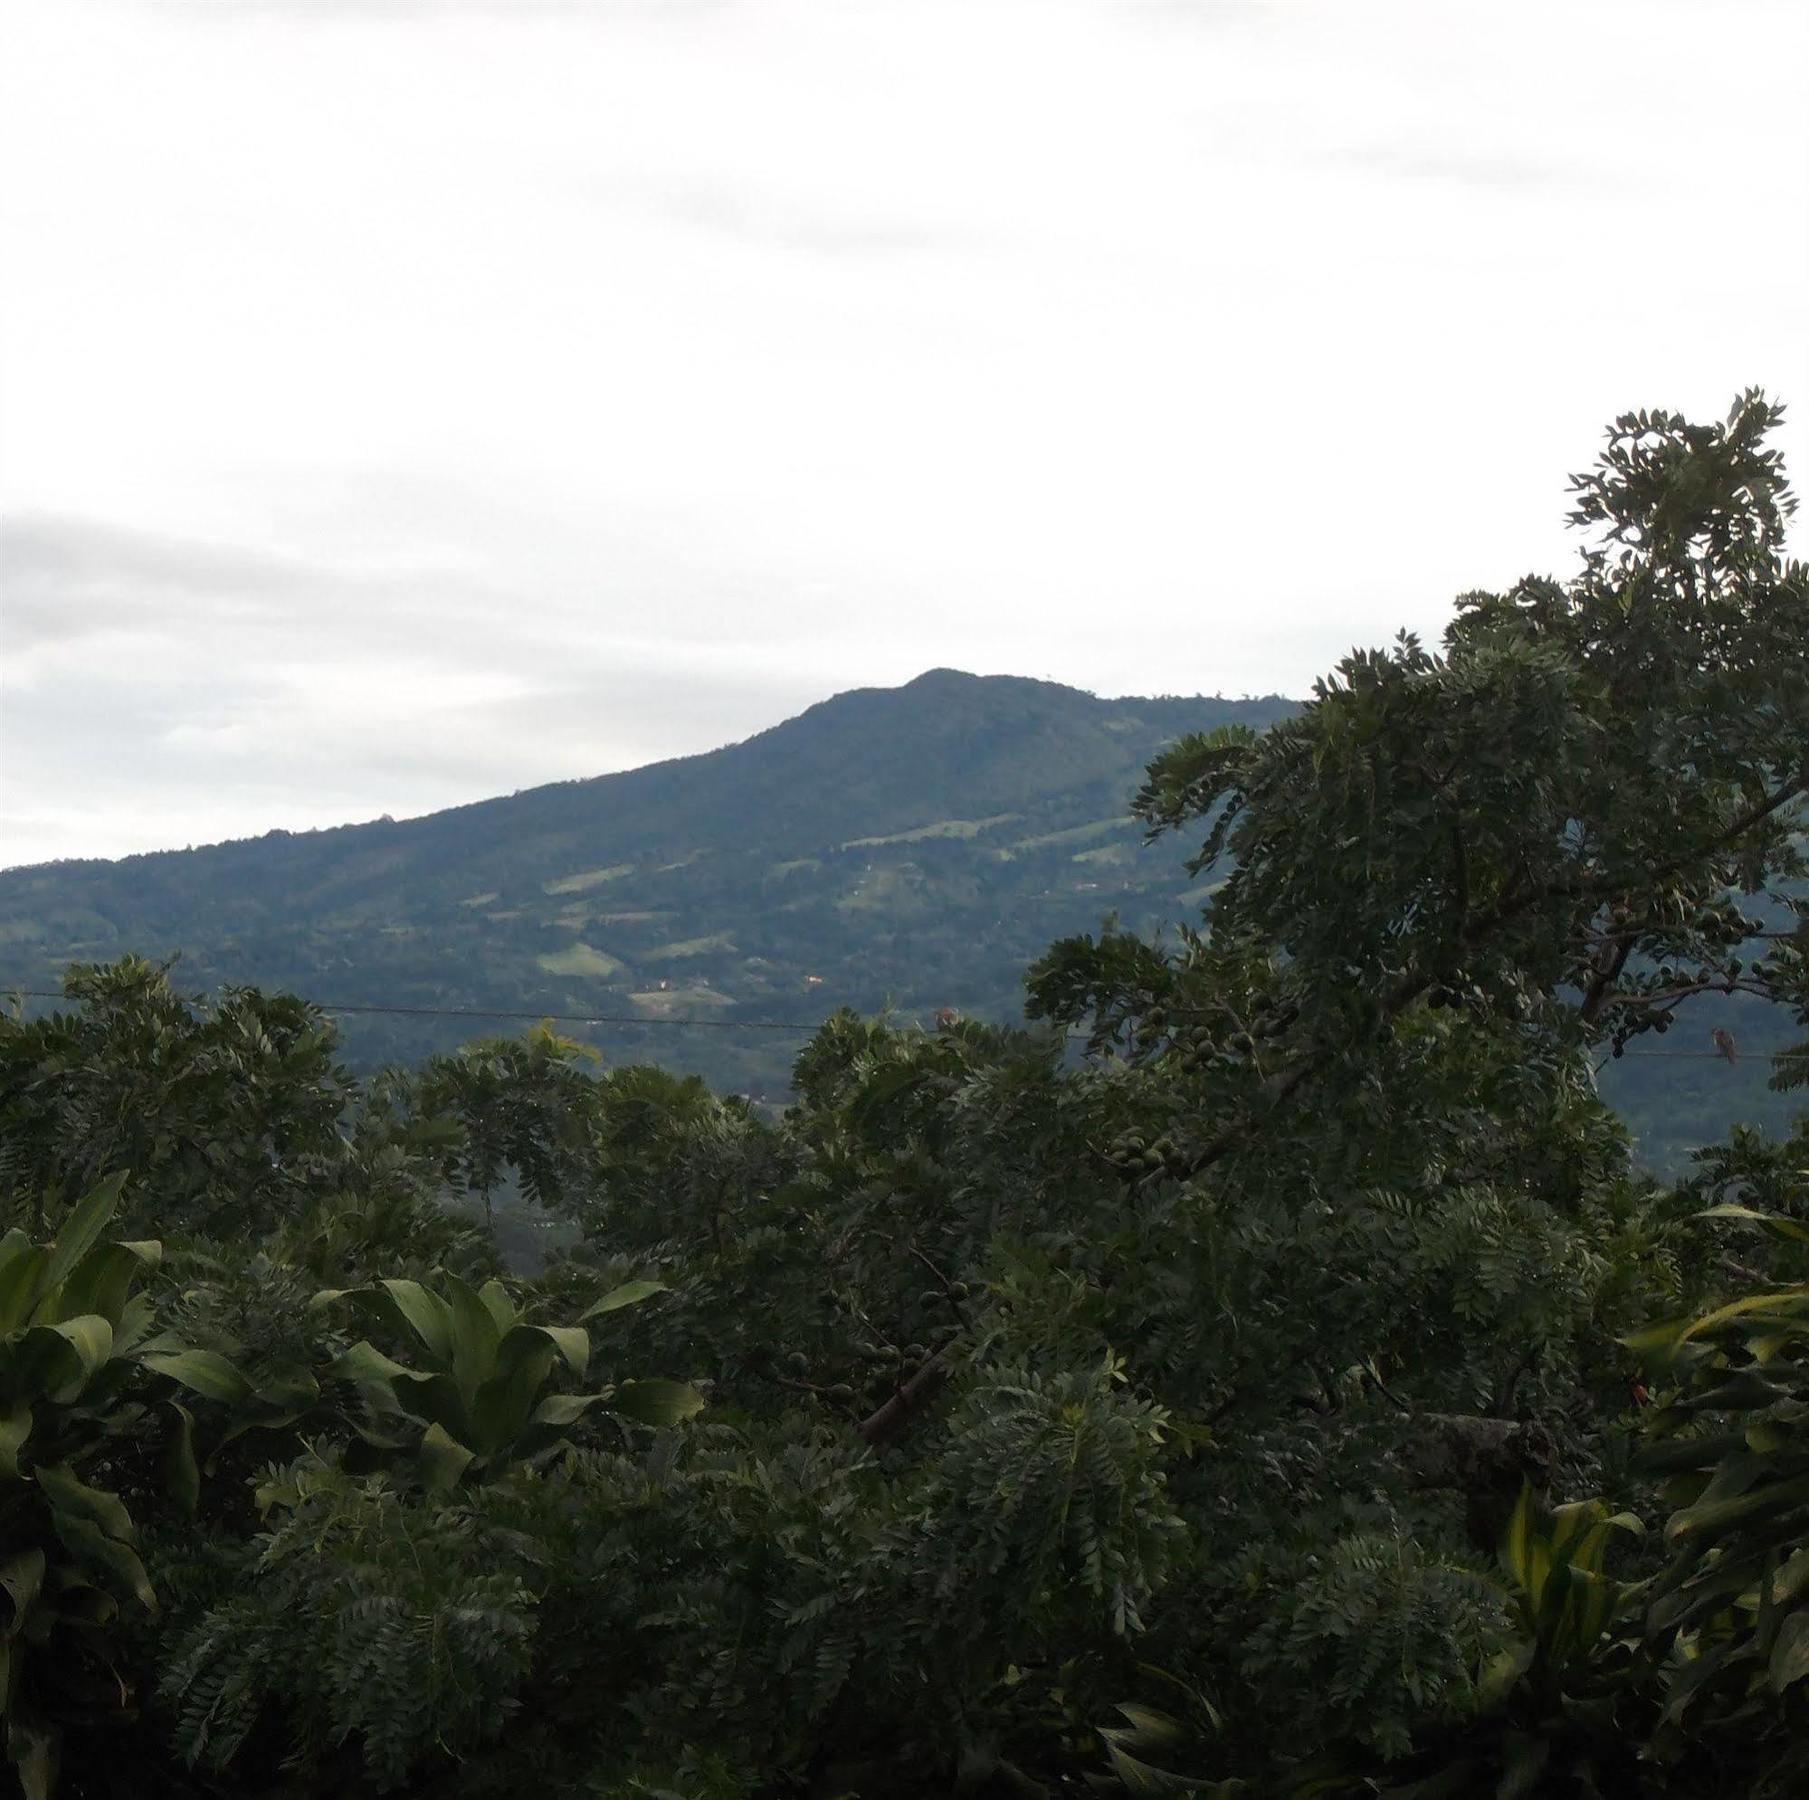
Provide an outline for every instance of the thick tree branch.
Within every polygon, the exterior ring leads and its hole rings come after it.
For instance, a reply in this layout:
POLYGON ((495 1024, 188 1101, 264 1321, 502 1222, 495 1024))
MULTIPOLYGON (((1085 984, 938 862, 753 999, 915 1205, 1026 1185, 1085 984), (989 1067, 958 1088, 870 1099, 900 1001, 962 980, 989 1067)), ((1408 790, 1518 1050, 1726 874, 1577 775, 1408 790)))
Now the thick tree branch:
POLYGON ((858 1434, 870 1447, 879 1448, 896 1438, 937 1393, 949 1377, 948 1350, 946 1346, 926 1362, 912 1378, 900 1387, 879 1407, 856 1426, 858 1434))
POLYGON ((1613 994, 1615 984, 1624 971, 1635 944, 1637 933, 1624 933, 1617 939, 1609 939, 1579 1009, 1579 1016, 1584 1024, 1593 1023, 1613 994))

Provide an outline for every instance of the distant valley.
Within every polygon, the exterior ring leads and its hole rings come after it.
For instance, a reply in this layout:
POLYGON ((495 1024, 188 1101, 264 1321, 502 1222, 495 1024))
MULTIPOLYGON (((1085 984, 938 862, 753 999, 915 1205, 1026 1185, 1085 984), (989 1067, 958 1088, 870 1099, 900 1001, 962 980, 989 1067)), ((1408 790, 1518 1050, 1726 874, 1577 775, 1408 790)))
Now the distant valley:
MULTIPOLYGON (((287 988, 329 1006, 425 1009, 342 1014, 347 1059, 364 1066, 419 1057, 519 1021, 439 1015, 433 1008, 565 1016, 610 1062, 657 1061, 769 1101, 784 1098, 789 1065, 812 1025, 840 1005, 925 1019, 943 1006, 1002 1021, 1021 1017, 1023 970, 1057 935, 1096 928, 1106 913, 1149 933, 1196 917, 1208 889, 1188 881, 1181 844, 1147 844, 1126 810, 1150 757, 1175 736, 1233 721, 1263 727, 1290 711, 1287 699, 1103 699, 1054 683, 935 670, 899 688, 845 692, 750 740, 699 756, 532 790, 401 822, 382 821, 105 862, 63 862, 0 872, 0 986, 53 989, 70 961, 181 954, 181 982, 201 992, 232 982, 287 988)), ((1763 1088, 1764 1065, 1674 1057, 1618 1066, 1605 1077, 1660 1161, 1740 1115, 1781 1120, 1787 1108, 1763 1088)), ((1732 1022, 1757 1049, 1766 1028, 1727 1008, 1701 1023, 1732 1022)))
MULTIPOLYGON (((925 1016, 946 1005, 996 1018, 1020 1015, 1022 968, 1059 933, 1092 928, 1108 910, 1150 929, 1196 908, 1175 847, 1145 847, 1126 809, 1150 756, 1174 736, 1236 719, 1260 727, 1288 711, 1286 700, 1104 700, 1052 683, 935 670, 900 688, 846 692, 748 741, 707 754, 539 789, 430 815, 105 862, 66 862, 0 873, 0 981, 51 987, 68 961, 182 953, 182 978, 199 990, 234 981, 287 987, 324 1002, 615 1017, 637 1022, 570 1027, 613 1061, 655 1059, 762 1097, 778 1095, 803 1033, 672 1027, 661 1020, 813 1024, 839 1005, 925 1016)), ((348 1013, 343 1035, 354 1061, 417 1057, 508 1022, 348 1013)))

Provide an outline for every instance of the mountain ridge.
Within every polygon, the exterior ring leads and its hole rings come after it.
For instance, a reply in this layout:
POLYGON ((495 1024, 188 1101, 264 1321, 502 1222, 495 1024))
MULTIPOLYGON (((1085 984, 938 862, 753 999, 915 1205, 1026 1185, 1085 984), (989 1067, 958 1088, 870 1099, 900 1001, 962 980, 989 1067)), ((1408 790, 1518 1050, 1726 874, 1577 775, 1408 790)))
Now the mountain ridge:
MULTIPOLYGON (((616 791, 675 777, 741 752, 762 758, 803 730, 821 729, 863 712, 870 721, 908 700, 914 708, 931 699, 940 703, 946 720, 952 701, 1006 695, 1058 702, 1071 725, 1085 708, 1108 716, 1128 707, 1172 711, 1182 729, 1194 708, 1205 707, 1273 719, 1297 704, 1279 695, 1231 700, 1206 695, 1106 698, 1056 682, 1012 675, 978 675, 939 666, 895 687, 873 686, 843 690, 745 738, 716 747, 591 776, 567 777, 502 794, 488 795, 399 819, 388 816, 301 829, 277 827, 256 835, 201 844, 136 852, 117 858, 73 857, 0 868, 0 882, 49 870, 68 873, 211 855, 290 839, 317 843, 355 833, 385 829, 406 834, 458 820, 468 821, 510 808, 517 818, 556 802, 555 796, 574 796, 617 783, 616 791)), ((991 722, 997 722, 998 708, 977 709, 991 722)))
MULTIPOLYGON (((1293 710, 1284 698, 1100 697, 1056 683, 940 669, 899 686, 838 693, 739 743, 610 774, 556 782, 431 813, 105 860, 63 861, 0 871, 0 988, 54 990, 68 963, 180 955, 185 988, 262 985, 338 1006, 425 1010, 343 1017, 342 1043, 358 1067, 449 1050, 484 1028, 482 1019, 424 1015, 458 1010, 609 1020, 574 1030, 611 1061, 657 1061, 756 1096, 783 1097, 792 1056, 814 1024, 838 1006, 927 1017, 943 1006, 1004 1021, 1022 1017, 1022 971, 1058 936, 1096 929, 1106 913, 1147 935, 1195 918, 1210 886, 1185 875, 1186 844, 1148 843, 1128 808, 1150 758, 1177 734, 1237 721, 1261 728, 1293 710), (693 1029, 686 1024, 766 1026, 776 1018, 798 1031, 693 1029)), ((1605 1068, 1602 1088, 1636 1123, 1655 1160, 1675 1165, 1691 1145, 1721 1137, 1732 1117, 1783 1119, 1788 1105, 1763 1089, 1762 1063, 1743 1061, 1738 1072, 1673 1057, 1605 1068)), ((1761 1055, 1781 1027, 1733 1001, 1705 998, 1699 1031, 1722 1025, 1761 1055)))
MULTIPOLYGON (((113 860, 69 860, 0 871, 0 982, 48 988, 70 961, 179 954, 195 986, 247 982, 350 1002, 635 1015, 650 1025, 594 1034, 610 1057, 661 1055, 719 1080, 771 1091, 784 1084, 784 1060, 652 1032, 680 1011, 730 1020, 777 1009, 808 1022, 839 1004, 1018 1015, 1022 969, 1056 934, 1093 927, 1108 909, 1150 928, 1183 915, 1188 882, 1173 852, 1146 854, 1127 806, 1150 758, 1177 734, 1236 720, 1261 727, 1292 709, 1286 699, 1102 698, 1058 683, 935 668, 902 685, 837 693, 737 744, 609 774, 542 785, 411 818, 293 831, 113 860)), ((346 1040, 357 1061, 451 1047, 464 1028, 435 1034, 347 1022, 346 1040)))

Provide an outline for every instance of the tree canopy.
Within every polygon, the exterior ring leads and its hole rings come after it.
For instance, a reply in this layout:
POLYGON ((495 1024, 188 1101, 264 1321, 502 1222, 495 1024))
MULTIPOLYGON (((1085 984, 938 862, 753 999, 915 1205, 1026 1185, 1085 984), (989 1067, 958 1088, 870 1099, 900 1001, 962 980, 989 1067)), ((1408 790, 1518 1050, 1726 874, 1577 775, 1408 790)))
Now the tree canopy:
MULTIPOLYGON (((1573 489, 1579 572, 1462 598, 1444 644, 1352 654, 1290 718, 1178 739, 1151 763, 1136 813, 1215 883, 1197 923, 1171 941, 1116 928, 1056 941, 1028 972, 1025 1026, 832 1015, 798 1056, 782 1114, 654 1067, 597 1066, 549 1029, 358 1080, 338 1066, 331 1027, 302 1001, 247 992, 196 1006, 145 961, 72 973, 69 1012, 0 1026, 0 1672, 10 1761, 24 1794, 869 1796, 1033 1794, 1787 1796, 1809 1781, 1809 1133, 1738 1132, 1671 1181, 1640 1167, 1596 1083, 1617 1054, 1732 996, 1809 1032, 1809 922, 1801 886, 1809 768, 1809 573, 1785 556, 1776 406, 1748 393, 1718 426, 1631 414, 1573 489)), ((1809 1082, 1809 1043, 1773 1065, 1780 1093, 1809 1082)))

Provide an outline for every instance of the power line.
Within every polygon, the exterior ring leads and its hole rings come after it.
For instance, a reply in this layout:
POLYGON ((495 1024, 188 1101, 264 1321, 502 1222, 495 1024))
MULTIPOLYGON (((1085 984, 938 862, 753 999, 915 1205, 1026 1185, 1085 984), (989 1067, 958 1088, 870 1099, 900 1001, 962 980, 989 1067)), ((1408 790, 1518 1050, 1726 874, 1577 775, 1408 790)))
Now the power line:
MULTIPOLYGON (((818 1030, 822 1022, 686 1017, 677 1018, 599 1013, 572 1014, 530 1010, 413 1006, 367 1003, 345 1003, 311 1000, 305 1002, 320 1012, 336 1014, 366 1014, 423 1017, 454 1017, 566 1023, 590 1026, 623 1025, 676 1028, 767 1030, 807 1033, 818 1030)), ((0 991, 22 997, 64 1000, 70 998, 62 992, 11 987, 0 991)))
MULTIPOLYGON (((621 1025, 638 1027, 776 1031, 802 1034, 817 1031, 825 1021, 797 1021, 687 1017, 676 1018, 604 1013, 561 1013, 533 1010, 416 1006, 372 1003, 312 1001, 306 1002, 322 1013, 433 1018, 474 1018, 575 1024, 585 1026, 621 1025)), ((1723 1052, 1649 1049, 1627 1049, 1622 1057, 1728 1061, 1723 1052)), ((1747 1060, 1758 1062, 1790 1061, 1809 1055, 1809 1050, 1744 1052, 1747 1060)), ((0 992, 26 998, 65 1000, 71 997, 60 991, 5 987, 0 992)), ((1091 1033, 1076 1030, 1067 1035, 1083 1038, 1091 1033)))
POLYGON ((1735 1058, 1729 1058, 1719 1051, 1643 1050, 1623 1050, 1623 1057, 1665 1058, 1735 1062, 1739 1060, 1766 1061, 1787 1061, 1809 1056, 1809 1049, 1796 1049, 1781 1051, 1739 1052, 1735 1058))

